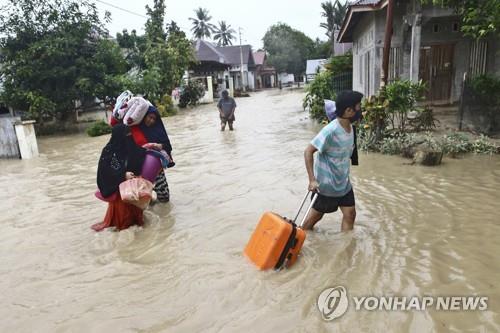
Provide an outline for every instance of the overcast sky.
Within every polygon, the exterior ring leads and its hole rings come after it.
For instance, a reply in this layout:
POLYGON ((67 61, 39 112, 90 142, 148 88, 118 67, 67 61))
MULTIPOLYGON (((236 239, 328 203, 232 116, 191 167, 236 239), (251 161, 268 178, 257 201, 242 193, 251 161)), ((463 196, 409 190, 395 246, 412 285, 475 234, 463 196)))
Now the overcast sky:
MULTIPOLYGON (((312 39, 318 37, 322 40, 326 40, 325 30, 318 25, 325 20, 321 15, 321 0, 250 0, 244 1, 232 0, 166 0, 166 23, 173 19, 187 33, 188 37, 192 37, 191 29, 192 24, 188 17, 195 17, 194 10, 199 7, 207 8, 212 18, 211 22, 217 25, 218 21, 224 20, 238 32, 238 27, 242 27, 242 44, 252 44, 254 51, 262 46, 262 39, 269 26, 279 22, 283 22, 298 30, 302 31, 312 39)), ((145 18, 146 14, 145 5, 152 7, 153 0, 94 0, 102 14, 106 9, 112 13, 112 21, 107 26, 113 36, 125 28, 129 30, 136 29, 141 35, 144 31, 145 18), (138 16, 105 4, 106 3, 113 5, 140 15, 138 16)), ((233 41, 234 45, 240 41, 233 41)))

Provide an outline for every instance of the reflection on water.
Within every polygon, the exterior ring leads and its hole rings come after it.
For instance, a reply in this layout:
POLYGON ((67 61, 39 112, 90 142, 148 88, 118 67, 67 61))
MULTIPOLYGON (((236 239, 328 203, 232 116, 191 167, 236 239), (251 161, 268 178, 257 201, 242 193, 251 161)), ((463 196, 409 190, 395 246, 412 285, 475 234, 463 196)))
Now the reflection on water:
POLYGON ((204 106, 166 119, 177 165, 167 175, 172 193, 172 203, 152 206, 146 213, 146 227, 114 232, 94 233, 89 227, 104 216, 106 205, 93 197, 98 156, 108 137, 89 138, 83 135, 39 139, 41 157, 33 160, 0 160, 0 226, 0 292, 2 296, 0 331, 5 332, 243 332, 414 331, 500 331, 499 243, 500 220, 497 215, 500 180, 500 157, 471 156, 460 160, 446 159, 441 167, 431 168, 404 165, 405 161, 399 158, 371 154, 361 156, 360 165, 352 169, 358 215, 354 232, 340 233, 340 214, 329 214, 307 238, 301 258, 292 269, 278 273, 256 271, 242 255, 242 250, 262 212, 269 209, 292 217, 306 187, 307 181, 303 160, 303 149, 320 127, 310 122, 300 107, 303 93, 268 91, 237 100, 235 132, 220 132, 215 105, 204 106), (315 301, 324 288, 344 285, 350 295, 484 295, 489 297, 489 311, 481 312, 380 312, 356 311, 352 305, 345 315, 332 322, 323 322, 315 301))

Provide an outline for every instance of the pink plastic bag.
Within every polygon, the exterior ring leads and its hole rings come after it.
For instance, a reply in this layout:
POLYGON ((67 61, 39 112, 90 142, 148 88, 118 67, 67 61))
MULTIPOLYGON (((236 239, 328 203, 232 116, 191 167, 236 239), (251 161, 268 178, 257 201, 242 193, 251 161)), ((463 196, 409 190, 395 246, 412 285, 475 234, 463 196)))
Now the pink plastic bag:
POLYGON ((123 201, 130 204, 134 205, 144 210, 149 204, 151 200, 152 196, 152 192, 154 185, 148 180, 141 177, 136 177, 123 182, 119 185, 120 195, 123 201))

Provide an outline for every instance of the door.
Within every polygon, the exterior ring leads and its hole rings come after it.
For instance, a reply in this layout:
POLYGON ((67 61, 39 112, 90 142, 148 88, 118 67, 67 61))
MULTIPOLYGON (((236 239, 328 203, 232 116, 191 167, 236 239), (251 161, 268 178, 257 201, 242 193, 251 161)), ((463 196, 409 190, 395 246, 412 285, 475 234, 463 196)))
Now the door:
POLYGON ((419 78, 427 84, 428 90, 426 96, 427 100, 433 102, 450 102, 453 74, 453 68, 454 44, 445 44, 443 45, 435 45, 422 47, 420 53, 419 78))

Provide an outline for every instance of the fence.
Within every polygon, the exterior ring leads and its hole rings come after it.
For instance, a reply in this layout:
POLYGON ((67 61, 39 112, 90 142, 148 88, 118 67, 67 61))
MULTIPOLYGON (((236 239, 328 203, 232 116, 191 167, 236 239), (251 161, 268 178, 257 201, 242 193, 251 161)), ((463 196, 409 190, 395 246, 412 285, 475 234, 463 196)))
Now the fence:
POLYGON ((341 91, 346 90, 352 90, 352 81, 353 75, 352 77, 352 72, 346 72, 332 77, 332 87, 335 93, 337 94, 341 91))

